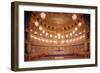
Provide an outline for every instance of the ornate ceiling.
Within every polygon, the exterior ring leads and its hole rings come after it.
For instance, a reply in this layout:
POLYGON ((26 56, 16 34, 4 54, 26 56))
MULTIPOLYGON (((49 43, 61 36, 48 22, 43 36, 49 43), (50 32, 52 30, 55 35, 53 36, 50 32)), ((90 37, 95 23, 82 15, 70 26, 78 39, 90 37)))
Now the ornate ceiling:
POLYGON ((85 21, 84 14, 67 13, 60 13, 44 12, 32 12, 30 16, 29 16, 26 24, 25 25, 25 55, 25 59, 26 61, 30 60, 49 59, 57 59, 74 58, 88 58, 90 57, 89 52, 89 27, 87 23, 85 21))
MULTIPOLYGON (((79 43, 83 41, 86 36, 86 32, 87 33, 89 32, 89 28, 85 22, 84 17, 84 15, 82 14, 77 14, 73 13, 75 14, 69 13, 58 13, 42 12, 35 12, 31 13, 31 14, 27 23, 28 27, 27 25, 26 28, 27 26, 26 31, 27 29, 29 33, 30 31, 29 36, 31 38, 31 42, 33 39, 33 41, 37 40, 35 41, 40 41, 41 44, 41 42, 44 43, 50 43, 50 44, 54 43, 58 44, 56 43, 74 43, 79 42, 79 43)), ((36 43, 34 42, 33 42, 34 44, 36 43)), ((39 45, 41 45, 40 43, 39 45)))

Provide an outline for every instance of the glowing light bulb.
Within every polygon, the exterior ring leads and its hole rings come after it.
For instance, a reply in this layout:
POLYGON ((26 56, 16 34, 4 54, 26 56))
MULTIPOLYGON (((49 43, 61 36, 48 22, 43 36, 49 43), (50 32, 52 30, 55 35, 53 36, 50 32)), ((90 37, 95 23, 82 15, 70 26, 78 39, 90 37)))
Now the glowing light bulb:
POLYGON ((84 38, 86 36, 84 35, 81 37, 84 38))
POLYGON ((40 12, 40 16, 43 20, 44 19, 46 18, 46 14, 42 12, 41 14, 40 12))
POLYGON ((72 33, 70 33, 70 36, 72 36, 72 33))
POLYGON ((33 37, 34 39, 38 39, 34 36, 33 37))
POLYGON ((39 26, 39 25, 38 21, 35 21, 35 26, 39 26))
POLYGON ((79 34, 82 34, 82 32, 79 32, 79 34))
POLYGON ((82 23, 80 22, 79 21, 78 26, 81 27, 82 23))
POLYGON ((83 33, 85 33, 85 30, 83 30, 83 33))
POLYGON ((69 42, 72 42, 72 39, 70 39, 69 42))
POLYGON ((29 30, 32 32, 32 29, 29 30))
POLYGON ((64 37, 62 34, 61 38, 63 39, 64 37))
POLYGON ((60 39, 61 35, 60 33, 56 34, 58 35, 58 39, 60 39))
POLYGON ((50 34, 50 37, 52 37, 52 34, 50 34))
POLYGON ((44 34, 47 36, 48 36, 48 33, 44 34))
POLYGON ((60 39, 60 37, 57 38, 60 39))
POLYGON ((63 41, 62 39, 61 43, 65 43, 64 39, 63 41))
POLYGON ((79 39, 82 39, 82 37, 81 35, 79 39))
POLYGON ((40 26, 39 29, 40 30, 44 29, 40 26))
POLYGON ((74 34, 75 34, 75 31, 71 32, 74 34))
POLYGON ((37 34, 37 32, 34 32, 34 34, 37 34))
POLYGON ((68 38, 68 35, 66 35, 66 38, 68 38))
POLYGON ((77 42, 80 38, 78 37, 76 38, 77 42))
POLYGON ((75 14, 72 15, 72 20, 76 20, 77 19, 77 15, 75 14))
POLYGON ((40 32, 40 37, 42 35, 40 32))
POLYGON ((45 33, 44 29, 42 32, 43 33, 45 33))
POLYGON ((57 41, 55 40, 52 42, 57 43, 57 41))
POLYGON ((54 37, 57 38, 56 34, 54 37))
POLYGON ((77 29, 79 28, 75 27, 75 31, 79 30, 77 29))

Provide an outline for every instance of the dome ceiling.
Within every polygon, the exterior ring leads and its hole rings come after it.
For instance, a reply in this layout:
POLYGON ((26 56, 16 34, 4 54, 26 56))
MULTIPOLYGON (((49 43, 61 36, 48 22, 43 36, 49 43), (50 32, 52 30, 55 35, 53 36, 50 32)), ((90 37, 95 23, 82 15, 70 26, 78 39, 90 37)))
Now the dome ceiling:
POLYGON ((64 14, 56 14, 52 13, 54 14, 48 14, 46 19, 45 22, 53 26, 56 26, 61 28, 63 26, 68 26, 70 22, 72 24, 71 14, 66 14, 68 15, 64 14))
POLYGON ((53 33, 63 33, 72 31, 73 27, 74 29, 76 25, 77 26, 80 21, 83 25, 84 24, 84 20, 82 18, 82 14, 79 14, 75 15, 77 14, 63 13, 42 13, 36 12, 38 13, 32 13, 32 16, 33 22, 34 20, 38 22, 39 26, 40 25, 46 30, 53 33), (44 14, 44 19, 42 16, 41 18, 42 14, 44 14))
POLYGON ((54 27, 54 30, 52 31, 57 32, 64 32, 65 30, 63 29, 67 29, 71 27, 70 26, 74 24, 74 23, 71 17, 71 14, 61 14, 54 13, 50 14, 47 14, 46 19, 42 22, 45 23, 49 26, 54 27), (55 26, 56 26, 56 27, 55 28, 55 26))
MULTIPOLYGON (((29 19, 28 23, 27 23, 29 27, 28 26, 28 30, 30 30, 31 35, 30 33, 31 38, 35 38, 33 40, 35 39, 44 41, 48 42, 47 41, 56 43, 57 42, 61 41, 62 42, 66 42, 68 43, 74 41, 72 42, 76 42, 80 37, 80 39, 84 38, 85 37, 87 32, 89 31, 88 27, 87 27, 82 14, 78 14, 66 13, 58 13, 42 12, 32 12, 29 18, 29 19)), ((79 41, 83 42, 81 40, 79 41)))
POLYGON ((26 60, 30 60, 51 59, 59 59, 59 58, 63 59, 68 58, 81 58, 79 57, 85 58, 89 57, 89 44, 90 36, 89 27, 86 22, 84 16, 84 14, 67 13, 62 13, 46 12, 31 12, 30 16, 29 16, 27 21, 25 25, 25 52, 26 50, 25 59, 26 57, 25 62, 26 60))

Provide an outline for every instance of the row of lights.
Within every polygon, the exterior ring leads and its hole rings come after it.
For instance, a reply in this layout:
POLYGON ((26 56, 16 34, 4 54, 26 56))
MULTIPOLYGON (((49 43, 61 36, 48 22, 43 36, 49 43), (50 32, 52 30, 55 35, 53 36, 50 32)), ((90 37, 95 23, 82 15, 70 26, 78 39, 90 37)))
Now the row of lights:
MULTIPOLYGON (((39 30, 43 33, 40 33, 40 37, 42 34, 46 34, 44 35, 47 36, 49 35, 50 39, 51 37, 52 39, 53 35, 48 33, 44 30, 43 31, 43 27, 39 25, 39 22, 37 21, 35 21, 35 26, 39 28, 39 30)), ((78 35, 74 33, 78 30, 78 27, 74 27, 76 28, 69 34, 71 37, 73 34, 78 35)), ((40 13, 40 17, 43 19, 45 19, 46 18, 46 14, 44 13, 40 13)), ((63 34, 62 36, 60 35, 55 35, 54 38, 58 38, 57 37, 59 38, 57 39, 64 38, 63 34)), ((72 17, 73 20, 76 20, 77 19, 77 15, 75 14, 73 14, 72 17)), ((82 23, 80 22, 79 21, 78 26, 81 27, 82 23)), ((68 35, 67 33, 66 38, 68 38, 68 35)), ((36 34, 36 32, 33 33, 36 34)), ((59 33, 58 32, 58 34, 59 34, 59 33)))
MULTIPOLYGON (((40 14, 41 19, 45 19, 46 17, 46 13, 43 12, 41 13, 40 14)), ((75 14, 72 15, 72 19, 74 22, 77 18, 77 15, 75 14)))
MULTIPOLYGON (((40 14, 41 19, 45 19, 46 17, 46 13, 43 12, 41 13, 40 14)), ((77 18, 77 15, 75 14, 72 15, 72 19, 74 22, 77 18)))
POLYGON ((65 40, 59 40, 61 41, 55 40, 50 40, 42 38, 37 37, 33 35, 31 35, 31 38, 36 40, 49 43, 49 42, 52 43, 59 43, 57 42, 66 43, 70 43, 78 41, 86 37, 85 36, 84 34, 76 38, 65 40))
MULTIPOLYGON (((39 34, 41 37, 42 35, 49 36, 51 39, 52 37, 55 38, 61 39, 62 37, 62 39, 66 37, 67 38, 73 35, 74 33, 76 37, 78 34, 81 34, 85 32, 85 30, 82 32, 78 32, 80 33, 76 34, 76 31, 78 31, 78 28, 79 26, 80 28, 82 24, 81 22, 78 23, 78 27, 73 28, 75 29, 71 32, 72 33, 67 34, 64 36, 59 33, 57 35, 53 35, 48 33, 44 30, 43 31, 43 27, 39 25, 39 22, 38 21, 34 21, 36 22, 34 23, 37 28, 38 26, 38 28, 42 33, 39 34)), ((83 36, 80 36, 76 38, 68 40, 61 40, 62 43, 66 43, 73 42, 77 41, 85 37, 85 35, 81 35, 83 36)), ((31 38, 37 39, 37 40, 45 42, 50 42, 53 43, 51 42, 57 43, 59 41, 55 40, 50 40, 38 38, 32 35, 31 34, 31 38)), ((46 18, 46 14, 44 13, 40 13, 40 15, 41 19, 45 19, 46 18)), ((74 22, 77 18, 77 15, 75 14, 72 15, 72 19, 74 22)), ((34 34, 38 34, 38 32, 35 31, 34 34)), ((31 29, 31 31, 32 31, 32 30, 31 29)))
MULTIPOLYGON (((50 34, 49 37, 51 38, 58 39, 62 39, 70 37, 69 36, 68 34, 66 35, 65 36, 60 34, 61 35, 56 34, 58 35, 54 35, 50 34)), ((81 32, 78 32, 80 33, 74 35, 77 36, 79 34, 80 35, 85 31, 81 32)), ((42 36, 44 34, 41 33, 38 35, 42 36)), ((48 33, 46 33, 45 36, 48 36, 48 33)), ((34 32, 34 34, 39 34, 36 32, 34 32)), ((70 34, 71 37, 73 35, 71 34, 70 34)))
POLYGON ((36 35, 40 35, 41 36, 45 34, 46 38, 48 35, 48 37, 56 39, 62 39, 67 38, 73 35, 77 36, 82 34, 85 33, 85 30, 82 31, 76 34, 74 30, 73 32, 69 34, 63 35, 59 33, 55 35, 49 34, 43 30, 42 33, 39 33, 35 31, 34 34, 36 35))
MULTIPOLYGON (((47 37, 48 35, 51 39, 53 36, 56 40, 56 38, 61 39, 62 37, 62 39, 66 37, 67 38, 73 35, 74 33, 76 37, 78 34, 81 34, 85 32, 85 30, 82 31, 84 32, 79 32, 77 35, 74 30, 72 33, 68 34, 67 34, 64 36, 59 33, 56 35, 49 34, 43 30, 42 29, 42 33, 39 34, 40 36, 45 35, 47 37)), ((38 34, 35 30, 34 34, 38 34)))

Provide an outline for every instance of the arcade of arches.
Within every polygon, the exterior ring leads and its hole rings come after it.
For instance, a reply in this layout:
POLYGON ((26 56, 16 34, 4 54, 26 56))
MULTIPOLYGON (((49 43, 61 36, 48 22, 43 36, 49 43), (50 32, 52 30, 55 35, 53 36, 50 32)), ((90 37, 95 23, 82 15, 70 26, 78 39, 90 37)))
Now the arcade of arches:
POLYGON ((27 21, 25 23, 25 55, 25 61, 43 60, 53 60, 70 59, 77 59, 86 58, 90 58, 90 52, 89 41, 90 37, 89 32, 90 34, 89 27, 90 27, 88 22, 86 22, 85 15, 85 14, 70 13, 66 13, 42 12, 30 12, 30 13, 27 17, 27 21))

